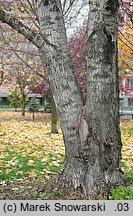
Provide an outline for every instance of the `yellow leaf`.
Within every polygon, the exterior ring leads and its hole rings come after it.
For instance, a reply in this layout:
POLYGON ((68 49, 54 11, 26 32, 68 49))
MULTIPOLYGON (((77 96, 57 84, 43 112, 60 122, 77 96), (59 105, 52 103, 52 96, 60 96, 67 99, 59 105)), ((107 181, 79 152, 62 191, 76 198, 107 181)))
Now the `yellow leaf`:
POLYGON ((35 171, 31 171, 28 175, 30 176, 28 177, 36 177, 37 175, 35 171))
POLYGON ((12 165, 9 163, 4 166, 7 168, 8 168, 12 165))
POLYGON ((0 167, 3 167, 4 165, 2 161, 0 161, 0 167))
POLYGON ((19 190, 19 188, 15 188, 17 187, 11 189, 13 190, 16 191, 14 190, 19 190))
POLYGON ((36 166, 35 165, 33 160, 29 160, 27 164, 32 167, 36 166))
POLYGON ((6 173, 12 172, 12 169, 6 169, 6 173))

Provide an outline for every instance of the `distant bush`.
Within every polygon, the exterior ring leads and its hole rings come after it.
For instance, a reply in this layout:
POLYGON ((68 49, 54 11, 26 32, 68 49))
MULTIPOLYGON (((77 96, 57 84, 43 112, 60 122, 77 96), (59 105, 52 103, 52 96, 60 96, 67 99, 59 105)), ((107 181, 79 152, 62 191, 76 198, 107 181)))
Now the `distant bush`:
POLYGON ((28 106, 29 108, 29 112, 30 111, 34 112, 39 110, 40 104, 40 103, 37 99, 33 98, 29 101, 28 106))

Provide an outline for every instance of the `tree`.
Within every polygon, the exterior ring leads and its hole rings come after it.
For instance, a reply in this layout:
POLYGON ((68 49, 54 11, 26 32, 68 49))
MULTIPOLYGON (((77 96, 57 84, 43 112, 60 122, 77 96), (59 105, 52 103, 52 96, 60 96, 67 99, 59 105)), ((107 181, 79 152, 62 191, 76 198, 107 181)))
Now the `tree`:
POLYGON ((58 121, 58 117, 56 109, 56 105, 54 100, 52 92, 50 90, 49 97, 51 108, 51 133, 58 133, 58 124, 57 126, 58 121))
POLYGON ((102 184, 103 179, 106 179, 106 182, 110 181, 112 184, 116 182, 120 182, 120 164, 119 164, 121 156, 121 140, 119 124, 119 103, 118 82, 117 47, 118 29, 117 16, 118 6, 118 1, 109 1, 99 1, 98 5, 94 0, 90 5, 89 21, 88 25, 89 27, 88 34, 88 52, 87 91, 85 111, 84 110, 85 119, 84 124, 88 125, 87 126, 87 143, 91 143, 85 155, 90 156, 90 164, 92 165, 87 171, 86 180, 89 186, 88 187, 92 188, 92 185, 98 185, 102 184), (89 177, 89 173, 91 173, 92 178, 89 177))
POLYGON ((68 188, 73 190, 77 189, 87 195, 95 195, 97 194, 104 195, 108 192, 109 184, 123 183, 123 176, 120 168, 121 150, 121 140, 119 124, 118 81, 117 56, 117 21, 118 1, 102 0, 97 0, 90 1, 88 40, 88 57, 87 82, 87 94, 85 102, 81 95, 72 65, 68 49, 64 21, 62 12, 61 1, 38 0, 37 3, 38 16, 40 25, 41 33, 37 33, 26 26, 20 21, 1 10, 0 11, 0 20, 8 24, 35 44, 42 53, 48 72, 48 76, 54 99, 57 107, 58 117, 59 118, 64 139, 65 149, 65 158, 64 167, 59 178, 59 185, 62 190, 68 188))
POLYGON ((22 105, 22 98, 20 90, 17 85, 16 87, 15 85, 15 87, 11 89, 8 93, 8 94, 7 98, 10 104, 10 106, 15 108, 15 110, 16 112, 18 107, 19 109, 22 105))
POLYGON ((46 78, 46 73, 44 78, 47 82, 40 83, 40 84, 31 88, 32 92, 33 93, 37 94, 41 94, 43 96, 45 95, 46 96, 45 99, 48 99, 49 102, 51 107, 51 133, 58 133, 58 118, 57 114, 56 107, 52 93, 50 87, 48 80, 46 78))

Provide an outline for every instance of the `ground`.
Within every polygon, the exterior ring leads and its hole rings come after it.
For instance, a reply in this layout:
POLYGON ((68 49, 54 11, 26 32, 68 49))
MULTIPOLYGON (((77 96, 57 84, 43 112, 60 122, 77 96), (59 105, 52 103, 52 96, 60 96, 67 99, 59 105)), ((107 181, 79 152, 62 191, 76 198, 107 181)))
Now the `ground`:
POLYGON ((11 182, 4 186, 4 185, 1 187, 0 192, 0 200, 46 200, 50 199, 57 200, 62 199, 60 200, 79 199, 85 199, 85 197, 81 196, 81 195, 78 191, 74 193, 64 194, 59 192, 57 188, 56 182, 57 180, 57 176, 52 176, 48 179, 43 178, 39 178, 27 179, 20 181, 11 182))
MULTIPOLYGON (((58 175, 53 175, 55 176, 50 176, 47 180, 45 177, 29 179, 28 178, 17 181, 17 180, 13 182, 9 182, 5 185, 2 185, 0 189, 0 200, 70 200, 93 199, 104 199, 100 197, 86 197, 82 195, 79 191, 64 193, 59 192, 57 183, 58 177, 58 175)), ((114 195, 119 197, 117 198, 119 199, 129 199, 133 199, 133 182, 127 182, 127 189, 125 186, 124 188, 129 190, 125 191, 126 195, 123 194, 124 190, 121 191, 120 196, 119 194, 119 190, 118 192, 116 191, 118 194, 114 195), (123 196, 124 195, 124 197, 122 198, 120 197, 122 192, 123 196), (130 193, 130 197, 129 198, 128 193, 130 193)), ((111 194, 110 192, 110 197, 103 198, 106 199, 111 199, 111 194)))
MULTIPOLYGON (((0 160, 0 179, 1 177, 0 186, 0 200, 6 200, 10 199, 15 200, 34 200, 41 199, 39 200, 56 199, 92 199, 92 197, 84 197, 78 192, 80 191, 66 193, 64 194, 59 192, 57 184, 58 178, 58 172, 63 163, 64 149, 62 139, 62 135, 59 128, 59 134, 52 135, 50 132, 50 114, 46 114, 38 113, 35 114, 35 122, 32 122, 32 117, 30 113, 27 113, 25 117, 21 117, 19 112, 7 112, 0 111, 0 153, 1 151, 0 160)), ((127 183, 126 194, 123 199, 129 199, 133 198, 133 153, 132 149, 133 139, 132 135, 133 133, 133 120, 126 120, 121 122, 121 127, 123 144, 122 153, 123 157, 122 162, 122 167, 125 172, 125 178, 127 179, 127 183)), ((119 190, 120 193, 125 194, 122 187, 122 192, 119 190)))

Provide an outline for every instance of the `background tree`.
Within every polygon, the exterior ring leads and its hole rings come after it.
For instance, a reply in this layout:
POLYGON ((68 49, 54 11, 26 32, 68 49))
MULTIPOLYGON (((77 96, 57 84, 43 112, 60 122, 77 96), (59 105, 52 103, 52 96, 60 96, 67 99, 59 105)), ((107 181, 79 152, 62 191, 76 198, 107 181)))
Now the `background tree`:
MULTIPOLYGON (((50 107, 51 113, 51 133, 58 133, 58 118, 56 108, 55 102, 52 94, 48 80, 46 80, 47 82, 40 83, 40 84, 33 87, 31 87, 32 93, 39 94, 40 94, 50 103, 51 109, 50 107)), ((46 74, 45 77, 44 79, 46 79, 46 74)))
POLYGON ((10 104, 10 106, 15 108, 15 110, 16 112, 18 107, 19 109, 22 105, 22 98, 20 90, 18 87, 19 86, 14 86, 8 93, 7 98, 10 104))

